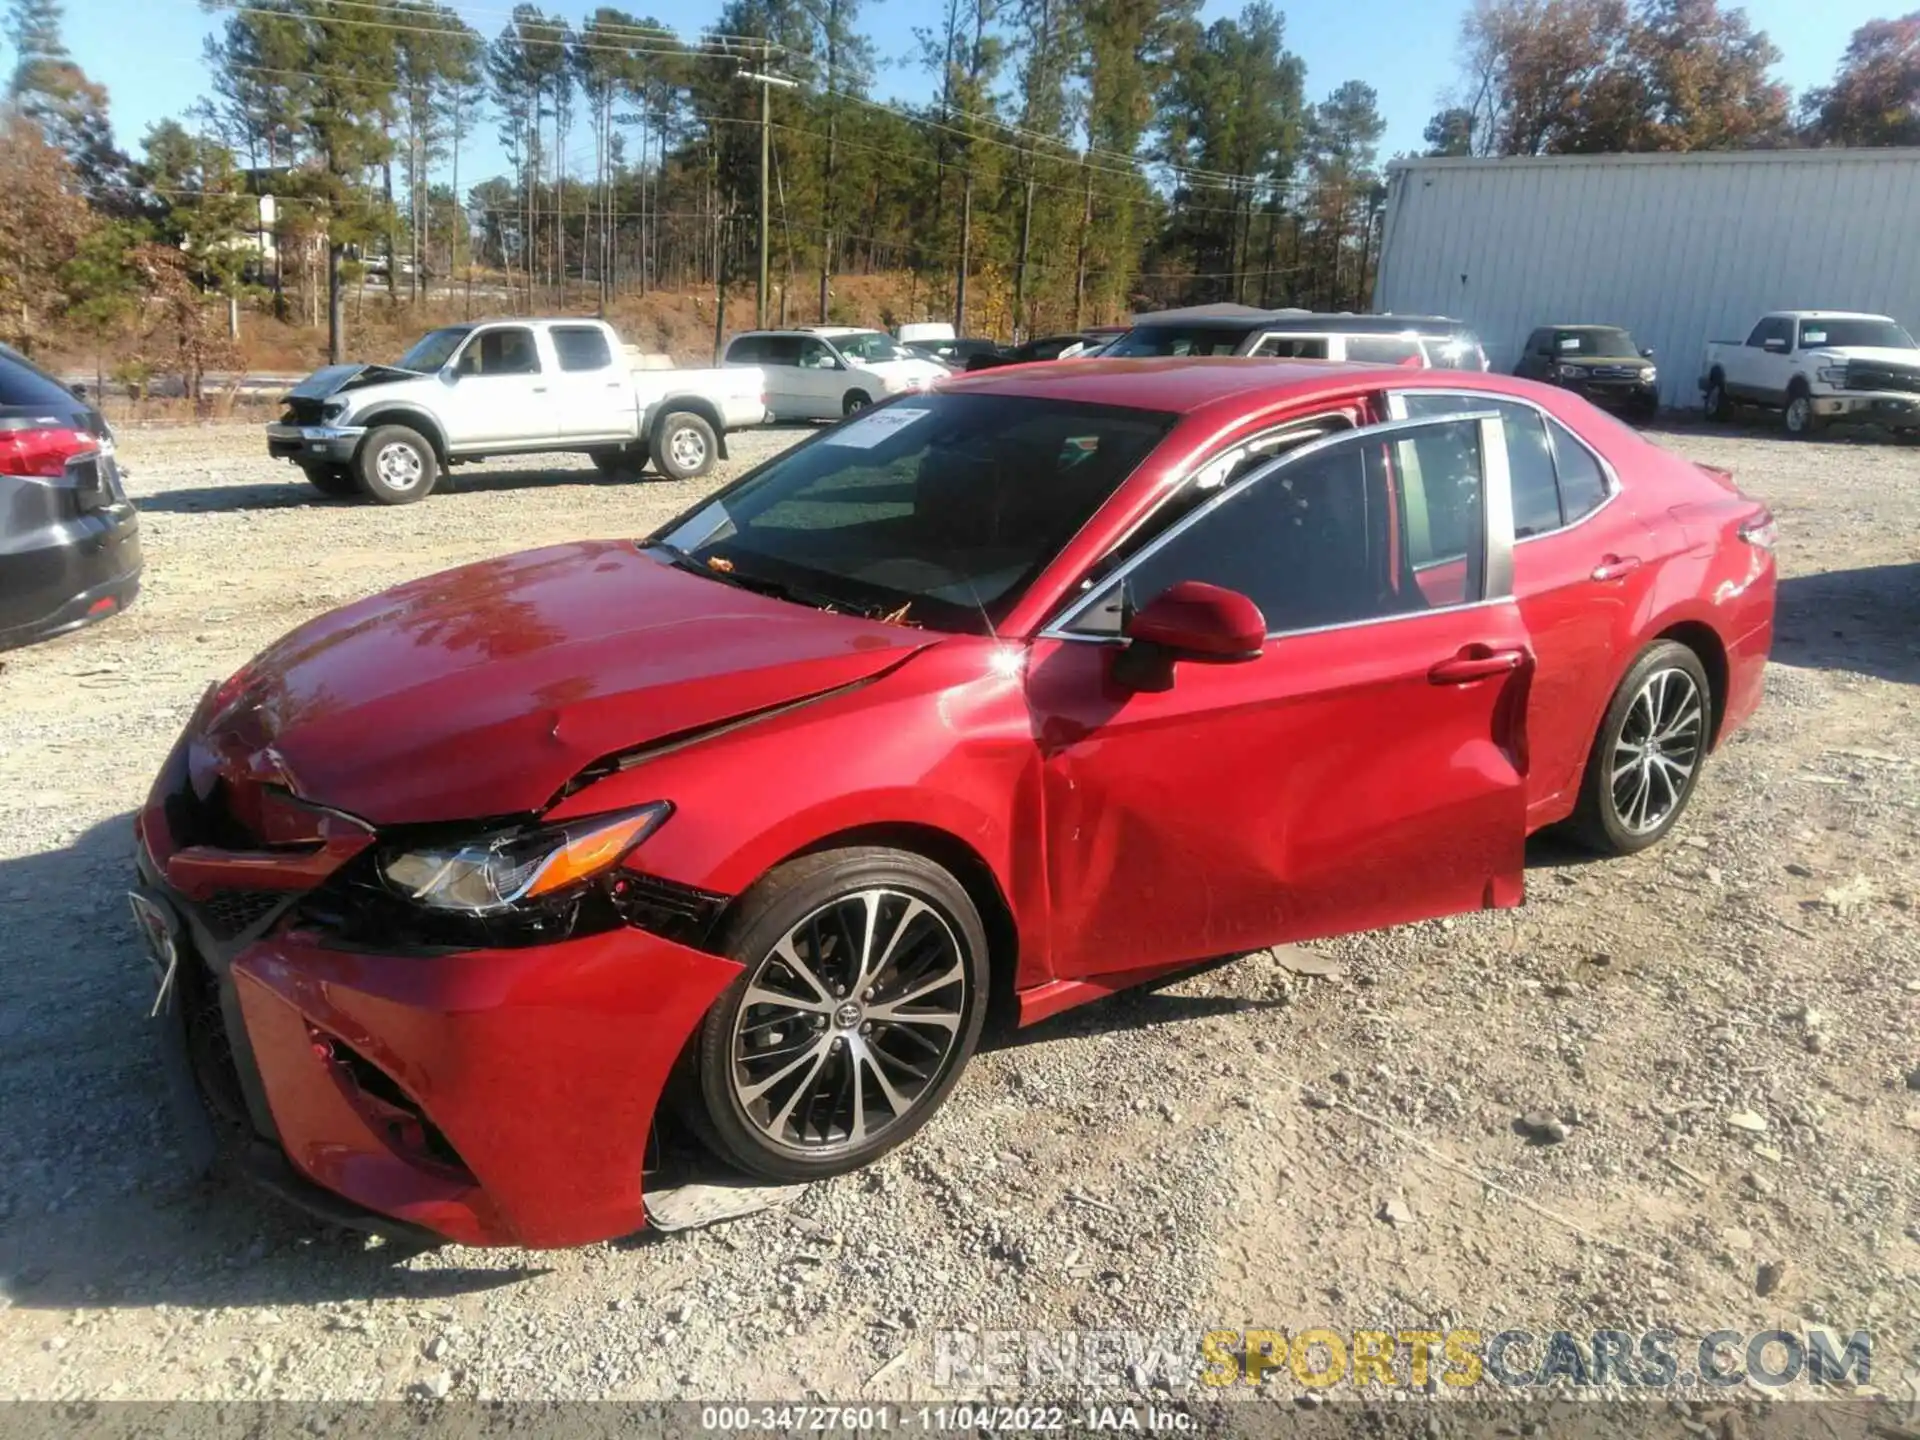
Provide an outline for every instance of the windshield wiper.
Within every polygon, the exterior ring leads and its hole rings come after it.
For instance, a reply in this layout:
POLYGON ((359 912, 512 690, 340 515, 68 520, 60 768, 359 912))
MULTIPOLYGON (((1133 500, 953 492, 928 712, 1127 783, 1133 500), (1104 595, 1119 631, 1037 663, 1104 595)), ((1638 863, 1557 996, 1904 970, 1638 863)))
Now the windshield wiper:
POLYGON ((754 592, 827 611, 843 611, 878 619, 884 607, 871 604, 863 604, 767 577, 745 573, 730 564, 723 568, 701 560, 677 545, 664 541, 653 541, 649 547, 663 552, 675 568, 754 592))

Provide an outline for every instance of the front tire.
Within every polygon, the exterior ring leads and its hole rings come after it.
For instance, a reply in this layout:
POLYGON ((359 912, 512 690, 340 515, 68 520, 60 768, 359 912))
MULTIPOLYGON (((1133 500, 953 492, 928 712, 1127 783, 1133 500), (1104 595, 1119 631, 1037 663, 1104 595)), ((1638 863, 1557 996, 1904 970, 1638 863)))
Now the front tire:
POLYGON ((360 489, 371 498, 383 504, 396 505, 412 503, 425 498, 433 490, 440 472, 431 444, 417 432, 405 426, 391 425, 377 428, 363 442, 356 463, 360 489))
POLYGON ((358 481, 350 467, 342 465, 318 464, 307 464, 300 467, 309 483, 322 494, 334 498, 346 498, 355 496, 359 490, 358 481))
POLYGON ((697 478, 711 471, 718 449, 717 439, 711 424, 701 416, 690 412, 671 412, 663 418, 656 433, 657 443, 655 447, 658 468, 668 479, 681 480, 697 478))
POLYGON ((814 1180, 858 1169, 913 1135, 947 1097, 977 1045, 987 1005, 989 969, 984 926, 967 892, 948 871, 914 852, 859 846, 806 856, 779 867, 747 893, 721 935, 721 950, 747 968, 710 1011, 697 1035, 689 1118, 723 1157, 751 1173, 787 1182, 814 1180))
POLYGON ((869 407, 873 402, 866 391, 856 389, 848 392, 843 398, 843 416, 850 417, 869 407))
POLYGON ((1663 839, 1684 812, 1698 781, 1711 737, 1713 694, 1703 666, 1692 649, 1673 641, 1658 641, 1642 652, 1616 690, 1591 750, 1571 828, 1578 840, 1602 854, 1627 855, 1643 850, 1663 839))
POLYGON ((1796 438, 1804 438, 1814 434, 1821 428, 1821 418, 1815 410, 1810 396, 1805 390, 1797 390, 1789 395, 1783 414, 1783 423, 1788 434, 1796 438))

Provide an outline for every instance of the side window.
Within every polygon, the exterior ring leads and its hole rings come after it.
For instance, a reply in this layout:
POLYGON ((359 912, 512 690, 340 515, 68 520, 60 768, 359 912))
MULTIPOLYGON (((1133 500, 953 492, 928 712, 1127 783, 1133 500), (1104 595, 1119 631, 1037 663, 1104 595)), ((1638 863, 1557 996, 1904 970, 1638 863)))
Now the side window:
POLYGON ((1751 347, 1763 348, 1770 341, 1784 342, 1790 350, 1793 337, 1793 323, 1783 318, 1772 317, 1760 321, 1746 343, 1751 347))
POLYGON ((735 337, 729 344, 725 357, 726 364, 751 364, 760 362, 763 347, 761 337, 750 335, 735 337))
POLYGON ((458 363, 459 374, 485 377, 533 374, 540 374, 540 363, 532 332, 526 328, 510 327, 483 331, 467 344, 458 363))
MULTIPOLYGON (((1565 522, 1571 523, 1592 512, 1608 497, 1608 487, 1604 472, 1592 452, 1557 421, 1548 420, 1565 522)), ((1518 522, 1519 500, 1516 492, 1516 526, 1518 522)))
POLYGON ((550 334, 561 371, 566 372, 592 371, 606 368, 612 365, 612 354, 604 332, 594 326, 552 327, 550 334))
POLYGON ((1542 415, 1529 406, 1488 396, 1439 393, 1403 392, 1397 397, 1408 417, 1457 413, 1463 409, 1490 409, 1498 412, 1502 419, 1510 478, 1515 539, 1558 529, 1563 522, 1553 454, 1542 415))
POLYGON ((1135 609, 1182 580, 1199 580, 1240 591, 1261 607, 1271 634, 1386 618, 1478 597, 1484 567, 1480 461, 1477 425, 1471 422, 1437 422, 1404 435, 1354 435, 1296 460, 1224 496, 1142 558, 1123 580, 1135 609), (1428 554, 1452 546, 1460 553, 1438 563, 1433 581, 1416 574, 1415 531, 1428 554))
POLYGON ((1400 336, 1350 335, 1345 338, 1346 359, 1351 362, 1393 365, 1403 365, 1424 360, 1424 353, 1416 339, 1400 336))
POLYGON ((788 367, 799 366, 802 349, 801 337, 793 336, 767 335, 760 337, 759 343, 762 363, 788 367))
POLYGON ((825 370, 834 368, 835 358, 831 349, 822 341, 816 338, 808 338, 801 341, 799 364, 802 368, 825 370))
POLYGON ((1531 334, 1526 346, 1526 353, 1536 356, 1548 354, 1550 347, 1550 332, 1544 329, 1538 329, 1531 334))
POLYGON ((1324 360, 1330 357, 1327 337, 1266 335, 1249 354, 1266 357, 1291 358, 1324 360))
POLYGON ((1750 348, 1759 348, 1763 346, 1766 338, 1771 332, 1772 321, 1764 318, 1755 325, 1744 344, 1750 348))

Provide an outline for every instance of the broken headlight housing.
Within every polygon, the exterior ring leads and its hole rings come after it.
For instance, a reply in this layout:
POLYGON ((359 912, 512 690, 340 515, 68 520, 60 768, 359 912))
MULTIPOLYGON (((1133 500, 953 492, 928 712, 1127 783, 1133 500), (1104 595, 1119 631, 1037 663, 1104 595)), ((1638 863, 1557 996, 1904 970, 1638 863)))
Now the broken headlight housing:
POLYGON ((422 908, 474 916, 492 916, 560 897, 609 870, 664 822, 673 807, 664 801, 641 807, 573 820, 532 830, 505 831, 453 843, 424 845, 385 852, 378 861, 381 877, 392 890, 422 908))

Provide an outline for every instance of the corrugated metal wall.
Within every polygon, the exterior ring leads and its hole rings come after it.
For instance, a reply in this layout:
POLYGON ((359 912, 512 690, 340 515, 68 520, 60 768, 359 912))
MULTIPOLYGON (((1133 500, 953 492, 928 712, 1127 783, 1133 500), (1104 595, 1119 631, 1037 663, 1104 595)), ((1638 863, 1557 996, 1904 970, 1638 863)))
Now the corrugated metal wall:
POLYGON ((1656 353, 1665 405, 1698 406, 1699 358, 1708 339, 1743 339, 1761 312, 1789 308, 1851 309, 1887 313, 1920 334, 1920 149, 1750 152, 1727 154, 1416 160, 1395 168, 1391 178, 1381 258, 1373 302, 1374 310, 1449 315, 1474 325, 1496 370, 1510 371, 1530 330, 1543 323, 1623 324, 1656 353))

